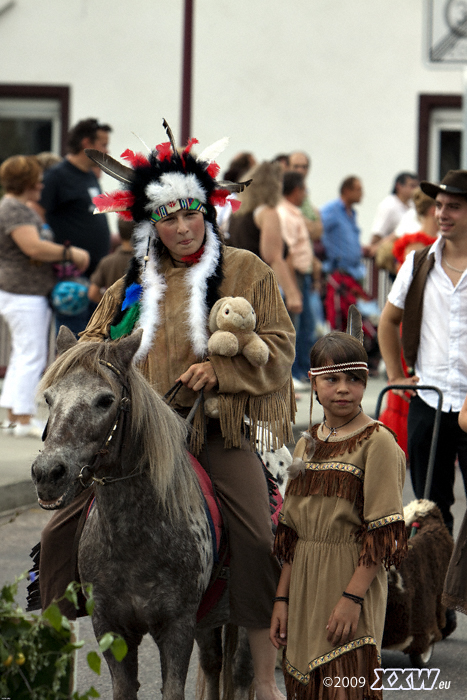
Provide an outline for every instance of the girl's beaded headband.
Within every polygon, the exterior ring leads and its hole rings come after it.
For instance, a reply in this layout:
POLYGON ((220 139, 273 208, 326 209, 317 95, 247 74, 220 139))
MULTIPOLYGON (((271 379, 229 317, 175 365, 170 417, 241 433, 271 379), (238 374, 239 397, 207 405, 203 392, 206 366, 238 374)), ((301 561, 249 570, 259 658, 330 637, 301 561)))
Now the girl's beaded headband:
POLYGON ((310 368, 310 373, 311 377, 320 375, 325 374, 357 370, 368 371, 368 365, 366 362, 362 362, 354 361, 356 362, 351 362, 336 364, 315 368, 310 368))

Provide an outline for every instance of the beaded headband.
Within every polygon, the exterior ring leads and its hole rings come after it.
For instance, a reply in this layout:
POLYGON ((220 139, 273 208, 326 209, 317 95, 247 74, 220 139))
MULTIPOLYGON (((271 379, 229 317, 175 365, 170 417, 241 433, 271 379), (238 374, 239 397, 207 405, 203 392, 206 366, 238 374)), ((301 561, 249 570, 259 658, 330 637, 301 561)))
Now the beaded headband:
POLYGON ((368 363, 359 361, 353 361, 355 362, 350 362, 325 366, 317 368, 310 368, 310 376, 316 376, 325 374, 349 371, 356 370, 368 371, 368 363))
POLYGON ((155 223, 175 212, 181 210, 198 211, 203 214, 207 214, 207 209, 198 199, 192 198, 181 198, 164 204, 154 210, 151 216, 151 221, 155 223))

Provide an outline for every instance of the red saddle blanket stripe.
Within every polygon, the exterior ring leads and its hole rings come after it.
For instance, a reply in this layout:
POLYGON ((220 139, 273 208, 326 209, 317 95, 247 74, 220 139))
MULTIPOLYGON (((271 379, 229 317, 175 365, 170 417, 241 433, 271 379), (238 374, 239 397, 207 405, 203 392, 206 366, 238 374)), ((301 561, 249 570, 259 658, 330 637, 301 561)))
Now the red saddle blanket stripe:
POLYGON ((216 540, 215 544, 217 551, 219 551, 222 529, 222 517, 217 504, 211 479, 205 470, 195 457, 190 453, 188 453, 192 466, 197 476, 199 483, 210 513, 212 522, 214 526, 215 536, 216 540))

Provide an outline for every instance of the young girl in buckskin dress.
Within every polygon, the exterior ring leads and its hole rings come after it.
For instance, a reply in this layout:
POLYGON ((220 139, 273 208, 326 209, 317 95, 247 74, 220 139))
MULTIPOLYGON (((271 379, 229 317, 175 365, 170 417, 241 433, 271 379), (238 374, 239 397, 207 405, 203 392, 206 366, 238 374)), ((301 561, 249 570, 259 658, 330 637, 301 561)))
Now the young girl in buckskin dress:
POLYGON ((353 699, 382 697, 374 670, 379 667, 387 596, 386 569, 392 564, 398 564, 406 551, 406 534, 402 508, 402 490, 405 473, 405 460, 392 432, 362 412, 361 403, 367 381, 368 370, 366 353, 360 341, 345 333, 333 332, 320 339, 312 348, 310 376, 313 390, 324 411, 323 421, 311 428, 297 444, 276 537, 275 550, 284 563, 272 615, 270 638, 275 647, 285 646, 284 672, 288 698, 353 699))

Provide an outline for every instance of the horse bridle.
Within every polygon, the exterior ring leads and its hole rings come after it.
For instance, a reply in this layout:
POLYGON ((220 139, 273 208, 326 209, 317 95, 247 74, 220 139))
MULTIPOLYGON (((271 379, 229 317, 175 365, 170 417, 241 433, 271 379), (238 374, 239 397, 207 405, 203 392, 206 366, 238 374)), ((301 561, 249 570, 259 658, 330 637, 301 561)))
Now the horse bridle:
MULTIPOLYGON (((77 478, 84 488, 88 488, 94 483, 102 486, 107 484, 125 480, 136 477, 141 475, 141 472, 133 472, 127 475, 120 477, 105 476, 100 478, 92 474, 98 469, 101 460, 108 452, 108 446, 114 437, 120 422, 122 412, 128 413, 131 401, 129 388, 125 378, 120 370, 109 362, 99 359, 99 363, 111 370, 117 377, 122 387, 122 393, 113 426, 110 430, 102 446, 95 454, 90 464, 84 465, 81 469, 77 478)), ((185 420, 190 424, 193 419, 194 415, 199 405, 204 399, 203 390, 201 390, 199 395, 185 420)), ((176 395, 183 383, 179 380, 167 393, 163 398, 169 403, 176 395)))
MULTIPOLYGON (((114 438, 123 412, 123 417, 129 410, 131 401, 129 388, 125 378, 120 370, 109 362, 104 360, 99 359, 98 362, 112 371, 117 376, 122 388, 121 396, 113 424, 106 437, 101 448, 94 455, 90 463, 82 467, 77 478, 80 482, 83 488, 89 488, 93 482, 102 485, 132 478, 140 475, 140 472, 133 472, 125 476, 119 477, 104 476, 100 478, 95 476, 93 472, 97 470, 103 457, 107 454, 109 445, 114 438), (89 474, 84 474, 86 469, 89 474)), ((121 434, 124 434, 122 429, 121 434)))
MULTIPOLYGON (((94 473, 98 468, 102 459, 108 452, 109 445, 114 438, 122 416, 122 414, 128 413, 131 401, 129 388, 125 378, 120 370, 108 361, 99 359, 98 362, 112 371, 118 379, 122 387, 122 392, 117 411, 113 424, 106 437, 101 448, 95 453, 90 463, 85 465, 81 468, 76 480, 80 482, 83 488, 88 488, 94 483, 102 486, 107 484, 125 480, 141 475, 141 472, 133 472, 127 475, 120 477, 105 476, 100 478, 95 476, 94 473)), ((169 404, 173 400, 183 384, 180 380, 162 397, 169 404)), ((199 395, 185 420, 190 424, 193 419, 194 415, 199 405, 204 400, 203 390, 201 390, 199 395)), ((42 435, 42 441, 44 442, 47 436, 48 430, 48 420, 42 435)))

